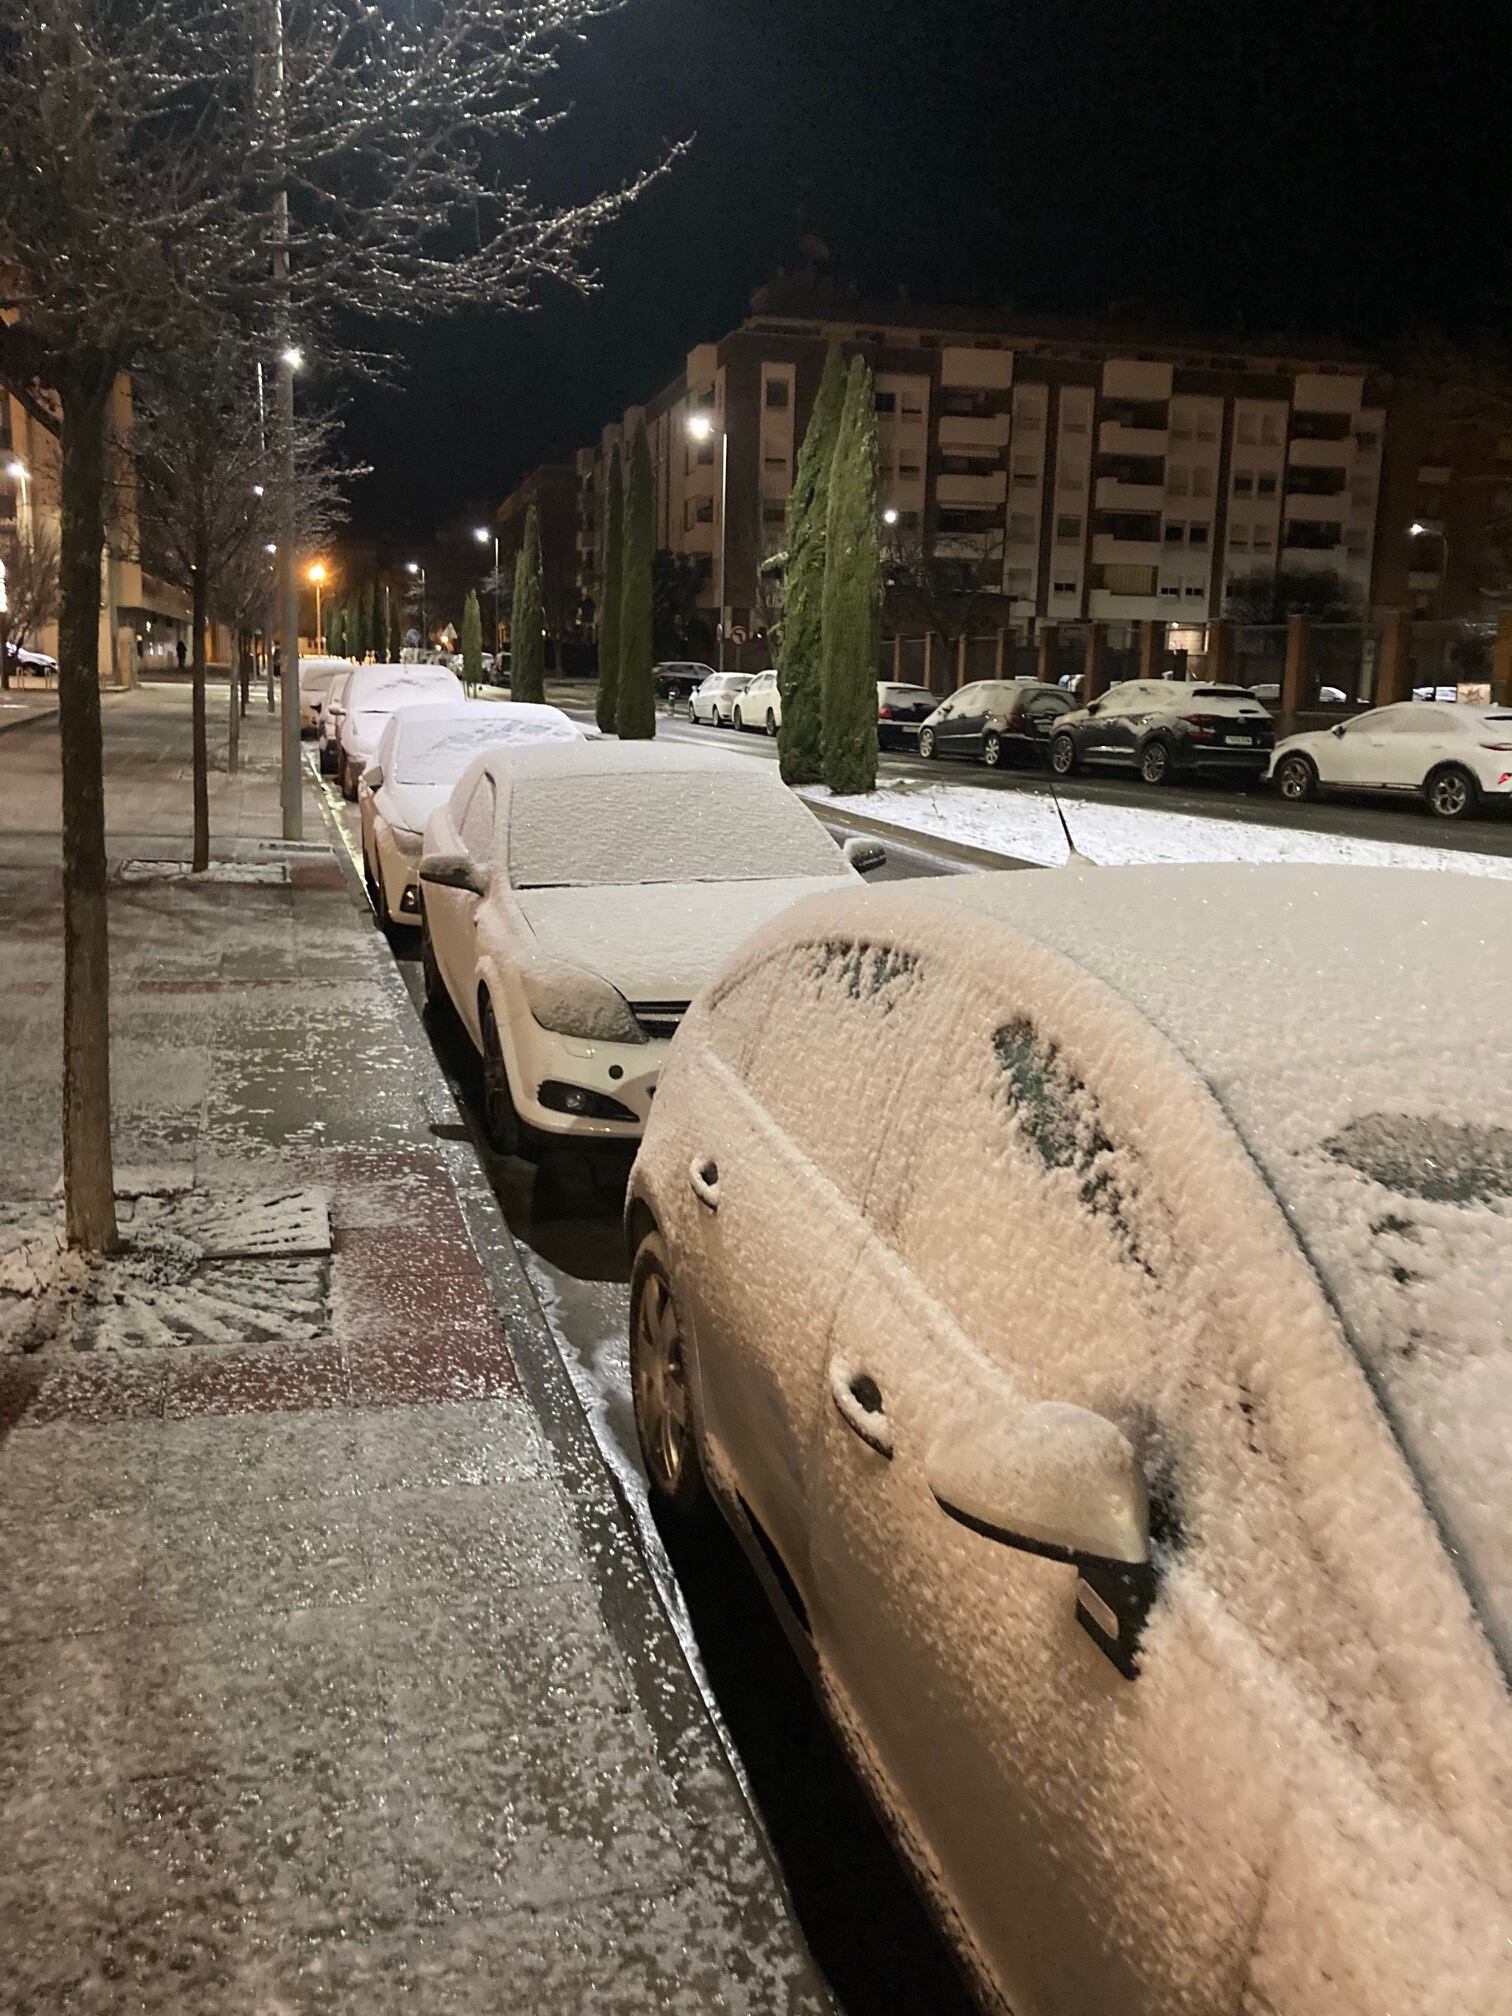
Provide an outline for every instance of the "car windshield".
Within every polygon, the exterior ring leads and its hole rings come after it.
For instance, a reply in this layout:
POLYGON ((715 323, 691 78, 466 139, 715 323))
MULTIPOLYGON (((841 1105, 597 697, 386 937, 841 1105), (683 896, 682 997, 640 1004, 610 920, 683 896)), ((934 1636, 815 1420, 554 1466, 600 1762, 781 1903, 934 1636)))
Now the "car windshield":
POLYGON ((552 708, 526 713, 499 707, 496 718, 406 723, 401 731, 395 766, 397 782, 419 786, 453 784, 479 752, 506 745, 577 739, 578 733, 569 720, 552 708))
POLYGON ((723 769, 707 772, 590 773, 518 779, 510 796, 508 851, 510 879, 514 888, 626 886, 659 883, 723 882, 839 875, 844 872, 839 851, 811 813, 772 777, 760 773, 747 777, 723 769))

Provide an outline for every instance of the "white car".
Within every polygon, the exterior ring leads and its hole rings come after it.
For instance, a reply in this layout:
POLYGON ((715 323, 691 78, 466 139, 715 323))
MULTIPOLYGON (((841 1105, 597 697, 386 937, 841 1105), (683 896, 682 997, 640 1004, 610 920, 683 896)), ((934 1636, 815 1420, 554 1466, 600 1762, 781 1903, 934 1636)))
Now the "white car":
POLYGON ((376 754, 378 743, 392 713, 409 705, 461 702, 467 697, 460 680, 445 666, 368 664, 355 668, 343 685, 340 702, 341 716, 336 728, 338 749, 336 768, 345 798, 355 801, 359 776, 376 754))
POLYGON ((433 1006, 449 1000, 483 1059, 486 1129, 500 1152, 531 1153, 552 1136, 633 1142, 641 1134, 670 1041, 699 987, 750 930, 818 885, 845 885, 884 857, 875 844, 851 840, 843 850, 767 766, 690 744, 587 742, 493 753, 476 760, 426 827, 421 865, 425 991, 433 1006))
MULTIPOLYGON (((1248 689, 1252 697, 1270 706, 1278 705, 1281 698, 1281 686, 1279 682, 1262 682, 1248 689)), ((1343 689, 1330 685, 1321 685, 1316 696, 1320 705, 1342 705, 1347 703, 1348 697, 1343 689)))
POLYGON ((355 668, 351 660, 332 657, 300 657, 298 663, 298 681, 301 730, 318 731, 322 712, 331 690, 342 682, 355 668))
POLYGON ((1023 2016, 1506 2016, 1512 1909, 1512 1103, 1505 1044, 1505 894, 1485 879, 1398 870, 1236 864, 948 877, 812 898, 752 937, 695 1002, 667 1062, 629 1190, 632 1391, 645 1466, 662 1505, 692 1515, 711 1488, 815 1667, 823 1694, 993 2004, 1023 2016))
POLYGON ((757 674, 735 698, 731 710, 732 724, 736 730, 754 729, 763 731, 769 736, 775 736, 782 721, 782 702, 776 669, 768 669, 757 674))
POLYGON ((1484 801, 1512 797, 1512 709, 1411 701, 1395 703, 1357 716, 1332 728, 1293 735, 1277 745, 1269 774, 1282 796, 1296 803, 1311 797, 1321 786, 1422 795, 1433 815, 1451 820, 1471 814, 1484 801))
POLYGON ((751 683, 752 675, 740 673, 714 673, 693 690, 689 698, 689 717, 692 721, 725 728, 732 724, 735 700, 751 683))
POLYGON ((386 929, 420 926, 418 871, 424 829, 429 816, 446 802, 461 775, 481 752, 555 741, 575 742, 585 739, 586 731, 556 707, 526 703, 465 700, 437 705, 420 704, 395 711, 383 731, 375 758, 359 779, 358 800, 365 878, 379 923, 386 929))

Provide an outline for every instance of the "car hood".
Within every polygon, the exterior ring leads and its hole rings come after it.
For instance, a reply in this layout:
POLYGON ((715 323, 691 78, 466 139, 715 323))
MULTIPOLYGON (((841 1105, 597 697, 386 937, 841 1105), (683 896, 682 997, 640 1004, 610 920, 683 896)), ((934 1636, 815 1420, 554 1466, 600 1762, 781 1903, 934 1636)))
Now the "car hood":
POLYGON ((409 829, 422 834, 430 815, 446 803, 454 787, 452 783, 426 785, 392 782, 386 779, 374 800, 375 809, 390 826, 409 829))
POLYGON ((847 867, 833 876, 595 888, 542 889, 516 892, 515 901, 543 951, 597 973, 630 1001, 685 1001, 691 999, 753 930, 800 899, 857 879, 847 867))

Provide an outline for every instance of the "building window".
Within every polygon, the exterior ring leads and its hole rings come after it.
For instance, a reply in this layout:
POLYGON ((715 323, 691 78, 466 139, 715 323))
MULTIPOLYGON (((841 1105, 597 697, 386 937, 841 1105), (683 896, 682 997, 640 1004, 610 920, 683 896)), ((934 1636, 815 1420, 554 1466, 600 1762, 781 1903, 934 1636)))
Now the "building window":
POLYGON ((1179 414, 1173 413, 1171 421, 1170 432, 1171 439, 1177 441, 1189 441, 1193 438, 1191 419, 1184 413, 1179 414))
POLYGON ((916 461, 899 461, 898 468, 899 477, 910 479, 917 479, 921 474, 921 465, 916 461))
POLYGON ((1255 485, 1253 472, 1247 470, 1235 471, 1233 479, 1233 493, 1237 496, 1247 496, 1253 494, 1255 485))
POLYGON ((1166 483, 1167 493, 1174 497, 1184 497, 1188 494, 1189 474, 1187 468, 1168 464, 1166 483))
POLYGON ((1020 431, 1029 432, 1042 431, 1044 424, 1044 414, 1038 407, 1021 407, 1015 411, 1014 417, 1015 423, 1020 431))
POLYGON ((786 470, 787 464, 787 458, 784 453, 768 450, 764 455, 764 466, 767 471, 781 472, 786 470))
POLYGON ((1255 415, 1248 413, 1242 413, 1237 417, 1236 430, 1236 438, 1241 444, 1255 445, 1257 441, 1257 433, 1255 415))
POLYGON ((899 530, 917 530, 920 523, 920 513, 916 510, 904 510, 899 512, 897 523, 899 530))
POLYGON ((1261 417, 1260 438, 1263 445, 1279 446, 1282 438, 1277 416, 1267 414, 1261 417))
POLYGON ((1032 592, 1033 569, 1025 567, 1010 567, 1006 574, 1007 591, 1011 596, 1026 597, 1032 592))
POLYGON ((1079 492, 1085 488, 1085 477, 1082 471, 1075 469, 1064 469, 1058 472, 1057 483, 1059 489, 1069 492, 1079 492))
POLYGON ((1216 416, 1212 412, 1204 411, 1198 414, 1196 426, 1196 438, 1203 442, 1214 442, 1217 438, 1218 432, 1216 416))
POLYGON ((704 441, 698 446, 695 459, 698 466, 711 466, 714 459, 714 449, 711 441, 704 441))
POLYGON ((1205 523, 1194 523, 1189 526, 1188 539, 1190 545, 1200 547, 1208 546, 1210 527, 1205 523))
POLYGON ((1199 585, 1187 585, 1184 589, 1184 596, 1188 599, 1204 599, 1206 592, 1205 586, 1199 585))
POLYGON ((1249 549, 1249 531, 1247 527, 1236 527, 1231 530, 1228 541, 1229 549, 1232 553, 1247 553, 1249 549))
POLYGON ((904 394, 901 409, 902 416, 906 419, 922 419, 924 414, 923 406, 918 403, 915 395, 904 394))
POLYGON ((1081 540, 1083 527, 1081 516, 1073 515, 1058 515, 1056 522, 1056 539, 1062 542, 1076 542, 1081 540))
POLYGON ((892 391, 877 390, 873 396, 876 413, 890 415, 895 413, 897 404, 896 394, 892 391))
POLYGON ((1039 480, 1039 466, 1034 457, 1014 457, 1012 471, 1012 483, 1015 488, 1037 487, 1039 480))
POLYGON ((1180 592, 1179 586, 1175 584, 1162 584, 1158 590, 1160 597, 1170 599, 1178 599, 1180 592))
POLYGON ((1061 430, 1069 434, 1084 434, 1088 431, 1089 416, 1086 408, 1080 405, 1063 405, 1061 413, 1061 430))
POLYGON ((1355 439, 1358 448, 1365 451, 1373 450, 1378 447, 1380 438, 1378 430, 1368 428, 1357 429, 1355 439))
POLYGON ((1007 536, 1010 542, 1016 544, 1025 544, 1033 542, 1036 536, 1036 521, 1032 514, 1025 513, 1014 513, 1009 515, 1007 536))
POLYGON ((1192 493, 1194 497, 1211 497, 1213 486, 1213 473, 1210 467, 1198 466, 1193 470, 1192 493))
POLYGON ((1256 493, 1261 496, 1275 496, 1277 488, 1277 478, 1275 474, 1261 472, 1256 479, 1256 493))
POLYGON ((1053 593, 1057 596, 1075 596, 1077 592, 1077 584, 1074 580, 1058 581, 1053 582, 1053 593))
POLYGON ((787 378, 768 378, 764 385, 764 401, 767 408, 773 410, 787 409, 790 402, 790 387, 787 378))
POLYGON ((1253 532, 1253 547, 1255 552, 1269 551, 1273 542, 1273 536, 1271 528, 1264 526, 1256 526, 1253 532))
POLYGON ((780 525, 785 522, 786 506, 782 500, 766 499, 763 503, 763 523, 780 525))
POLYGON ((1185 529, 1184 524, 1177 522, 1165 524, 1163 536, 1164 542, 1170 544, 1182 544, 1185 537, 1185 529))

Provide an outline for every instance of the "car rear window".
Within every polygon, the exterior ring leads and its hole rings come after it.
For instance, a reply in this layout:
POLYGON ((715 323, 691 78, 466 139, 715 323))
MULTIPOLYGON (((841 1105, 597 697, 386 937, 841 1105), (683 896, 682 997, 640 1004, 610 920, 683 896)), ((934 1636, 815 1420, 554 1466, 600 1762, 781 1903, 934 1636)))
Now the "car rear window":
POLYGON ((1214 700, 1243 701, 1254 703, 1254 695, 1242 688, 1229 686, 1198 686, 1189 689, 1188 697, 1195 699, 1214 700))

